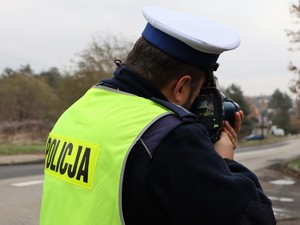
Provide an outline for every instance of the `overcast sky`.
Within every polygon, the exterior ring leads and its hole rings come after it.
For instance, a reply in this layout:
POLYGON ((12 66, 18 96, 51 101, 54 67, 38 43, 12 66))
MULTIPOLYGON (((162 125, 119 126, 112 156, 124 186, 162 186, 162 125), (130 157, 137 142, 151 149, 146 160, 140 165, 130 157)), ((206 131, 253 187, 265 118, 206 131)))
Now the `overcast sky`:
POLYGON ((293 54, 287 50, 290 45, 284 29, 294 28, 293 19, 289 12, 290 5, 296 1, 288 0, 192 0, 187 1, 165 0, 65 0, 0 0, 0 70, 6 67, 16 69, 23 65, 30 64, 36 73, 54 66, 62 71, 70 67, 70 60, 74 59, 75 55, 85 49, 95 35, 122 35, 134 40, 139 37, 146 23, 141 11, 144 5, 159 6, 219 21, 236 31, 241 36, 241 44, 239 48, 222 54, 219 59, 220 67, 216 74, 221 85, 226 87, 232 83, 239 84, 246 95, 272 94, 276 88, 288 93, 288 85, 290 80, 297 77, 286 69, 290 60, 299 63, 300 53, 293 54))

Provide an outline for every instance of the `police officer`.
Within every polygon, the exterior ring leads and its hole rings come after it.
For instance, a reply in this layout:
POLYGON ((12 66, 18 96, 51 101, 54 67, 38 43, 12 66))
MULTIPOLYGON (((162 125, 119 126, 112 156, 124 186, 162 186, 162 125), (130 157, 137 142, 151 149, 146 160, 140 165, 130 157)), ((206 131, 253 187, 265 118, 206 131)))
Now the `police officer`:
POLYGON ((248 169, 233 159, 237 141, 237 135, 243 119, 242 111, 236 112, 234 128, 226 121, 219 140, 215 144, 210 139, 206 128, 199 123, 193 114, 188 111, 205 83, 209 80, 218 66, 217 59, 222 52, 236 48, 240 42, 239 37, 234 32, 220 24, 199 18, 155 7, 145 7, 142 12, 148 22, 142 34, 129 54, 124 64, 116 60, 117 68, 112 79, 103 81, 93 87, 61 116, 49 135, 46 146, 45 175, 40 221, 41 225, 69 225, 152 224, 219 224, 276 224, 270 200, 265 195, 256 176, 248 169))

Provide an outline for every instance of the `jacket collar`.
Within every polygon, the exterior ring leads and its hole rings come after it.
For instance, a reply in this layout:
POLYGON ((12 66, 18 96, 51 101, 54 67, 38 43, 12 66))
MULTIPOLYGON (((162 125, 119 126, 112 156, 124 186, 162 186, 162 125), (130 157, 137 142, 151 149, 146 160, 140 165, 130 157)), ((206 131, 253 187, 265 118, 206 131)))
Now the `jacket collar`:
POLYGON ((135 95, 149 99, 154 98, 158 98, 163 100, 167 100, 166 98, 156 87, 136 73, 128 68, 125 64, 120 64, 114 73, 114 77, 112 79, 106 80, 101 81, 100 84, 101 85, 107 86, 111 88, 118 89, 122 91, 130 93, 135 95))

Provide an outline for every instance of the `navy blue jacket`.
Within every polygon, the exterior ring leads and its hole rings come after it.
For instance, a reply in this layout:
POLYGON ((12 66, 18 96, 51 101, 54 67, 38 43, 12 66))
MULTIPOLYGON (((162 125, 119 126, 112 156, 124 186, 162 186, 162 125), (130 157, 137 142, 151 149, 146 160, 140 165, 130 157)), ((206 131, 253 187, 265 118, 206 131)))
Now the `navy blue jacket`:
MULTIPOLYGON (((158 122, 153 128, 151 133, 146 133, 136 144, 129 155, 125 169, 123 184, 122 203, 125 222, 128 225, 155 225, 160 224, 171 225, 192 225, 196 224, 219 225, 249 224, 260 225, 276 224, 270 200, 265 195, 255 174, 245 167, 234 160, 224 159, 216 152, 205 128, 197 122, 182 123, 167 134, 158 144, 155 148, 155 152, 149 153, 151 143, 146 141, 156 136, 158 137, 166 135, 158 122)), ((155 97, 166 100, 164 96, 150 84, 126 68, 118 67, 113 79, 101 82, 100 84, 115 88, 147 98, 155 97)))

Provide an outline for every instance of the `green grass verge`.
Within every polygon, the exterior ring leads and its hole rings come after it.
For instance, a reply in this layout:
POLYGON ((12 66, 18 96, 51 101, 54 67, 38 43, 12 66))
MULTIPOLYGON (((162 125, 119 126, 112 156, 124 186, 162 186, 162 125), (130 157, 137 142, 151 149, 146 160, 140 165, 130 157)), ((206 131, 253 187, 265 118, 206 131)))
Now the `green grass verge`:
POLYGON ((287 164, 287 168, 290 170, 292 170, 296 172, 300 173, 300 157, 298 158, 297 158, 293 160, 287 164))
POLYGON ((43 154, 45 150, 45 145, 44 143, 42 144, 0 144, 0 155, 8 155, 25 154, 43 154))
POLYGON ((286 163, 284 167, 282 168, 284 173, 285 173, 290 176, 297 178, 300 178, 300 157, 298 157, 286 163))
MULTIPOLYGON (((44 153, 45 145, 45 143, 33 144, 18 144, 4 143, 0 143, 0 155, 5 155, 26 154, 35 154, 44 153)), ((286 139, 283 137, 268 137, 263 140, 259 140, 247 141, 243 140, 238 143, 238 147, 245 147, 258 146, 283 141, 286 139)))

